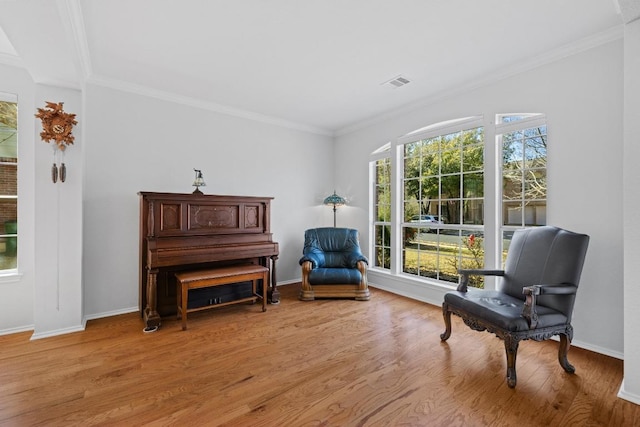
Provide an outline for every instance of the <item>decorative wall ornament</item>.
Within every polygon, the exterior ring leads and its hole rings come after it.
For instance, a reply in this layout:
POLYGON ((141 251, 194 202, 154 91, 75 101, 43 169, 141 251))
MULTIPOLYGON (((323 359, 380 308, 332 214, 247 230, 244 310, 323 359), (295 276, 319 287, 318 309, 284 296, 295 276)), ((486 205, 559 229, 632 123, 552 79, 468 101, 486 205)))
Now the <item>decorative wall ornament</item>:
POLYGON ((53 155, 54 159, 51 171, 52 182, 56 183, 59 177, 61 182, 65 182, 66 178, 66 167, 64 161, 64 153, 66 148, 74 143, 75 138, 72 133, 73 127, 78 122, 75 120, 76 114, 67 113, 63 111, 63 102, 55 103, 46 101, 46 108, 38 108, 35 117, 41 118, 43 131, 39 134, 42 140, 48 143, 53 140, 53 155), (62 159, 59 169, 57 165, 58 153, 62 159))

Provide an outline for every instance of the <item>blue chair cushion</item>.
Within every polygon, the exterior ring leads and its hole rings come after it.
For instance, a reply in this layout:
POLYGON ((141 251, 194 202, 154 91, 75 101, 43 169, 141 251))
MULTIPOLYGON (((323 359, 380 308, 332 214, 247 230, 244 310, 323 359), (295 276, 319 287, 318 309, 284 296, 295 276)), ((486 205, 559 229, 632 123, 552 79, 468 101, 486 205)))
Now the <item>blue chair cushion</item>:
POLYGON ((359 270, 347 268, 315 268, 309 272, 309 281, 314 284, 359 284, 362 279, 362 275, 359 270))

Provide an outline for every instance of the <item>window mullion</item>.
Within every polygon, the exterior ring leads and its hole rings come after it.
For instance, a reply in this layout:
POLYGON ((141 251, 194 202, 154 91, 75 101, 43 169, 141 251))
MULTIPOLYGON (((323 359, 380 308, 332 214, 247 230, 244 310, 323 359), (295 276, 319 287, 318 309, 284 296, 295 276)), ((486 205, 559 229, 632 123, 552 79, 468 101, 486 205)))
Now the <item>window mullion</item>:
POLYGON ((403 220, 401 207, 404 202, 403 180, 404 172, 404 146, 401 144, 396 144, 391 151, 391 231, 391 272, 398 275, 402 270, 402 224, 403 220))
MULTIPOLYGON (((484 148, 484 234, 484 255, 485 267, 492 269, 501 267, 501 261, 500 226, 502 217, 501 212, 502 201, 501 180, 501 143, 496 137, 496 133, 494 121, 495 115, 488 112, 484 114, 484 129, 485 133, 484 148)), ((495 289, 495 277, 490 276, 485 278, 485 289, 495 289)))

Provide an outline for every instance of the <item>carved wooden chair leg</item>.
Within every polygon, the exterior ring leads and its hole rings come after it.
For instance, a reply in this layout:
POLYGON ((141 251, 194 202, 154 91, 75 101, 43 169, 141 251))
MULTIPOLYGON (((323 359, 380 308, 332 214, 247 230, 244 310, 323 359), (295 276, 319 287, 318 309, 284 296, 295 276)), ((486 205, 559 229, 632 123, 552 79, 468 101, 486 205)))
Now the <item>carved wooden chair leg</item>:
POLYGON ((560 343, 558 353, 558 359, 560 364, 566 372, 571 373, 571 374, 575 373, 575 367, 569 363, 567 357, 568 351, 570 347, 570 340, 568 336, 564 334, 560 334, 560 343))
POLYGON ((516 360, 517 352, 519 344, 519 340, 509 335, 504 336, 504 343, 506 352, 507 360, 507 383, 510 388, 515 388, 517 380, 516 371, 516 360))
POLYGON ((440 335, 441 341, 445 341, 450 337, 451 333, 451 311, 448 310, 448 305, 445 303, 443 303, 443 313, 445 325, 445 332, 440 335))

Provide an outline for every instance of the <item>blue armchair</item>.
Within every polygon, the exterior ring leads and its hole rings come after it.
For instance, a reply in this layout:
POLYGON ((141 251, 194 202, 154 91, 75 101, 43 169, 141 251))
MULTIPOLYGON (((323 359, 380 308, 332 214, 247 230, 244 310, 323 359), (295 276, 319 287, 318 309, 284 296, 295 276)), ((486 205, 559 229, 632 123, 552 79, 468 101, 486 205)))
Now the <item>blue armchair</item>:
POLYGON ((317 298, 354 298, 358 300, 369 300, 370 295, 367 283, 366 272, 368 261, 359 248, 358 230, 346 228, 314 228, 305 231, 305 240, 302 257, 299 262, 302 267, 302 284, 299 299, 307 301, 317 298))

